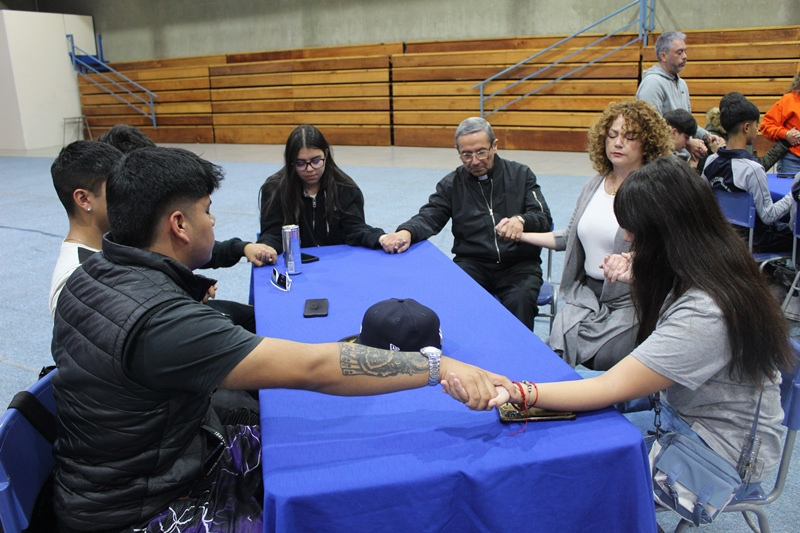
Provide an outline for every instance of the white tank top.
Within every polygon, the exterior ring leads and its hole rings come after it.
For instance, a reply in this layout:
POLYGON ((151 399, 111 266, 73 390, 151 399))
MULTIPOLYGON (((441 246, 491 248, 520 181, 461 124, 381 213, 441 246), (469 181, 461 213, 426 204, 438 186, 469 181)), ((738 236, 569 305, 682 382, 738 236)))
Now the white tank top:
POLYGON ((606 255, 612 252, 619 226, 613 211, 614 196, 606 193, 602 183, 588 204, 577 225, 577 234, 585 253, 584 269, 587 275, 597 280, 604 280, 603 272, 600 267, 606 255))

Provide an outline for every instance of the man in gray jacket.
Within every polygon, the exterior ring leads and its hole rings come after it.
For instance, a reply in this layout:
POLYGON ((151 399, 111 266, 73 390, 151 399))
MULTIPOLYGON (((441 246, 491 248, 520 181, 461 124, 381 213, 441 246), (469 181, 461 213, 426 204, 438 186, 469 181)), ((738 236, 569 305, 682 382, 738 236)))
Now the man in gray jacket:
MULTIPOLYGON (((636 93, 636 98, 652 104, 663 115, 668 112, 677 109, 682 109, 691 112, 690 96, 686 82, 680 78, 679 73, 685 68, 687 60, 685 34, 680 32, 669 31, 660 35, 656 42, 655 48, 658 64, 648 69, 643 73, 641 82, 636 93)), ((698 126, 696 134, 687 144, 686 149, 698 160, 703 159, 707 153, 706 142, 715 150, 720 146, 724 146, 724 140, 718 136, 709 132, 698 126)))

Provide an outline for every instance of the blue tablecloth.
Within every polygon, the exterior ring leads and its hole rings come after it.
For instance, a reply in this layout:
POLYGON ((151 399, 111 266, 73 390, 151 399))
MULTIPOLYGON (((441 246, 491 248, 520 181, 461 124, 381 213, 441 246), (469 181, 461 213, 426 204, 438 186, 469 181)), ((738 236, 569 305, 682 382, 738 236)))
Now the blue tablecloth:
MULTIPOLYGON (((496 412, 471 412, 434 387, 379 396, 340 398, 303 391, 261 390, 261 404, 265 498, 265 531, 569 531, 656 532, 656 525, 646 450, 639 431, 613 409, 581 414, 574 421, 531 423, 523 433, 512 435, 522 426, 500 424, 496 412)), ((255 269, 254 278, 257 327, 261 334, 309 342, 334 341, 358 331, 365 310, 376 301, 392 297, 415 299, 434 309, 441 318, 444 353, 519 380, 552 381, 579 377, 530 331, 432 244, 422 241, 400 256, 342 245, 305 250, 319 256, 321 261, 303 265, 303 273, 294 276, 290 292, 282 292, 269 283, 270 268, 255 269), (329 317, 302 318, 305 298, 329 298, 329 317)))
POLYGON ((785 196, 790 191, 793 180, 791 177, 780 177, 776 174, 767 174, 768 185, 773 201, 776 201, 785 196))

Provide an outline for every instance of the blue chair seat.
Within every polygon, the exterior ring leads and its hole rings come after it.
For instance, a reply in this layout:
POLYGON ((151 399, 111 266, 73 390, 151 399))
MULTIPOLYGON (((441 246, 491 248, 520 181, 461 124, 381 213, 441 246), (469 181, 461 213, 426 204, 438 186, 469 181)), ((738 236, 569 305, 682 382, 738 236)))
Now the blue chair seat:
MULTIPOLYGON (((52 446, 17 409, 9 408, 0 419, 0 522, 5 533, 24 531, 29 526, 35 504, 43 484, 55 466, 55 461, 52 451, 52 446)), ((53 394, 51 379, 58 370, 53 370, 28 389, 51 413, 55 413, 55 402, 53 394)))

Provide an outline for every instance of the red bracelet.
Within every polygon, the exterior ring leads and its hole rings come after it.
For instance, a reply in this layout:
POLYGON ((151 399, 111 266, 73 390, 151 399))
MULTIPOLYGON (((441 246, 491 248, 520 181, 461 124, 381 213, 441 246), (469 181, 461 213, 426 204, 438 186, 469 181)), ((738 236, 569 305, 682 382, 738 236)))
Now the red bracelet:
MULTIPOLYGON (((521 383, 517 382, 511 382, 516 386, 519 391, 522 397, 523 409, 526 413, 528 408, 528 407, 525 393, 521 383)), ((514 436, 522 432, 527 428, 528 421, 526 417, 523 427, 517 431, 508 435, 509 436, 514 436)))
POLYGON ((526 396, 523 388, 521 383, 517 382, 512 382, 518 389, 522 398, 523 410, 527 410, 528 406, 527 405, 526 396))
POLYGON ((530 407, 534 407, 538 401, 539 394, 538 387, 535 382, 530 382, 535 390, 536 391, 536 395, 533 402, 530 406, 530 407))

